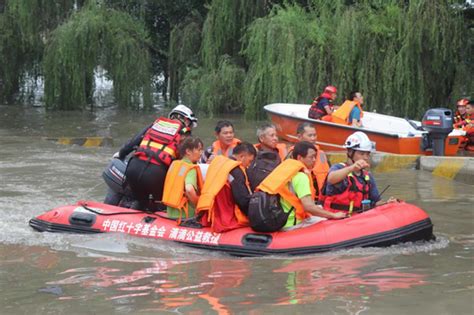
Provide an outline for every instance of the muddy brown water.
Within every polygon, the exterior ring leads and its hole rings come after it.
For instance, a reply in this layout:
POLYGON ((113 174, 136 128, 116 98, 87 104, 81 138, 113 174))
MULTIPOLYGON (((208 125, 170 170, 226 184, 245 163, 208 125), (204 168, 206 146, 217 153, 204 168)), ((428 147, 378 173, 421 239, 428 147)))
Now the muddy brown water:
MULTIPOLYGON (((138 239, 121 235, 84 235, 37 233, 28 226, 29 219, 52 208, 82 199, 102 200, 105 192, 101 172, 120 145, 154 118, 152 114, 123 112, 106 109, 96 113, 81 112, 47 113, 41 108, 0 106, 0 212, 2 216, 0 223, 0 309, 2 314, 121 314, 140 313, 227 314, 242 313, 263 314, 312 313, 334 314, 473 314, 474 282, 473 186, 434 177, 429 173, 413 170, 375 174, 379 187, 391 186, 387 193, 419 206, 429 212, 435 227, 436 241, 418 244, 404 244, 382 249, 374 248, 354 249, 318 255, 290 257, 237 258, 217 253, 192 249, 171 243, 138 239), (114 138, 114 146, 94 148, 63 145, 43 139, 63 136, 105 136, 114 138)), ((257 122, 245 120, 237 116, 227 116, 235 123, 239 138, 254 141, 257 122)), ((208 145, 212 140, 212 130, 218 118, 201 118, 196 132, 208 145)))

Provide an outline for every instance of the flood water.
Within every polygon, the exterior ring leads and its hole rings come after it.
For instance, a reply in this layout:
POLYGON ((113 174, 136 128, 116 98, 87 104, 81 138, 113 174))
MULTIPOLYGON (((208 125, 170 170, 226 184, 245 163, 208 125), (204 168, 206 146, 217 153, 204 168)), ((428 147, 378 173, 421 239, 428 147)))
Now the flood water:
MULTIPOLYGON (((68 112, 47 113, 41 108, 0 106, 0 259, 0 314, 121 314, 140 313, 229 314, 240 313, 263 314, 313 313, 330 314, 474 314, 474 279, 473 186, 436 177, 422 171, 409 170, 393 173, 375 173, 380 188, 391 185, 385 197, 392 195, 421 207, 429 213, 435 226, 436 241, 419 244, 405 244, 382 249, 369 248, 298 257, 237 258, 217 253, 193 249, 162 241, 137 239, 119 234, 91 235, 56 234, 35 232, 28 225, 29 219, 54 207, 75 202, 80 199, 102 200, 106 189, 100 174, 115 151, 131 136, 153 120, 153 114, 123 112, 105 109, 95 113, 68 112), (109 136, 114 139, 114 147, 89 148, 56 144, 45 137, 109 136)), ((235 123, 239 138, 254 141, 257 122, 228 117, 235 123)), ((208 145, 212 139, 212 130, 217 119, 201 118, 196 132, 208 145)))

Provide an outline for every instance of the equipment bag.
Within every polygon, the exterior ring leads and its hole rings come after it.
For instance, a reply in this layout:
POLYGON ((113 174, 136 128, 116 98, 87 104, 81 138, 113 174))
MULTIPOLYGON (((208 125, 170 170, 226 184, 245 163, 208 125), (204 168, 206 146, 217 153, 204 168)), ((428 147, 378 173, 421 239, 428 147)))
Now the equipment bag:
POLYGON ((274 232, 279 230, 284 227, 292 210, 287 213, 286 214, 280 204, 280 199, 279 195, 269 194, 262 191, 257 191, 252 194, 249 202, 248 213, 248 217, 252 230, 259 232, 274 232))
POLYGON ((276 152, 264 151, 259 151, 255 159, 252 163, 247 170, 248 179, 251 187, 252 191, 255 191, 256 187, 282 162, 279 156, 276 152))

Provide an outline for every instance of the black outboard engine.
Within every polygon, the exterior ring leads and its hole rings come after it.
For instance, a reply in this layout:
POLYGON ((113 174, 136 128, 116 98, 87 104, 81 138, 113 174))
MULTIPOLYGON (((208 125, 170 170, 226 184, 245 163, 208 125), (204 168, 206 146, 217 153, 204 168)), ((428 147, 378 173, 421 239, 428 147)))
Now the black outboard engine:
POLYGON ((127 166, 126 162, 114 157, 105 170, 103 171, 102 176, 104 180, 109 188, 104 203, 112 205, 125 207, 130 208, 133 201, 132 193, 128 185, 126 185, 126 178, 125 173, 127 166))
POLYGON ((445 108, 434 108, 428 110, 424 115, 422 121, 422 125, 425 130, 429 132, 429 137, 432 141, 433 153, 434 156, 444 156, 445 152, 445 142, 448 135, 453 129, 453 119, 452 110, 445 108))

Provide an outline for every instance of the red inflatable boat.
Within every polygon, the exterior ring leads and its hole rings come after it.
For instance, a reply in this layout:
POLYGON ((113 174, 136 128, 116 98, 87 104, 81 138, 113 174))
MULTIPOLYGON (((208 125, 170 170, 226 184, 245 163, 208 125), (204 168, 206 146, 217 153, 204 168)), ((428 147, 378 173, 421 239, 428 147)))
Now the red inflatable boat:
POLYGON ((159 214, 152 214, 130 209, 121 208, 91 201, 81 201, 76 204, 57 208, 30 220, 30 226, 39 231, 77 233, 103 233, 108 232, 125 233, 134 236, 173 241, 199 248, 216 250, 240 256, 255 256, 279 254, 292 255, 308 254, 355 247, 386 246, 398 243, 433 240, 433 226, 429 217, 422 209, 404 202, 384 205, 342 220, 327 220, 305 227, 283 232, 265 233, 257 233, 247 227, 237 229, 223 233, 214 233, 208 228, 198 228, 178 226, 175 221, 159 214))

